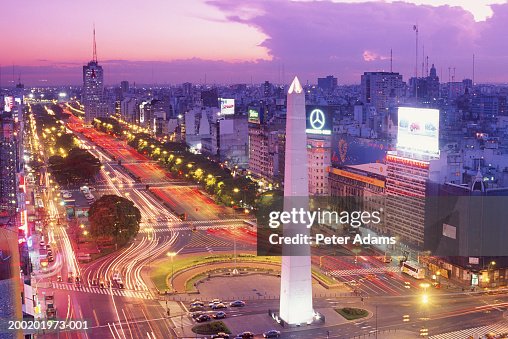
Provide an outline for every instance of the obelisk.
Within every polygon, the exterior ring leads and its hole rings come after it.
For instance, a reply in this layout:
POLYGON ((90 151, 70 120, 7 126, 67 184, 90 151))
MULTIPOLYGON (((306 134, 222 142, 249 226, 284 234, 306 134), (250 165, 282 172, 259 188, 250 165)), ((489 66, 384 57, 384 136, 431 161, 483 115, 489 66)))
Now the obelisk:
MULTIPOLYGON (((294 208, 298 210, 302 208, 307 212, 309 205, 307 143, 306 126, 305 93, 297 77, 295 77, 289 89, 287 97, 286 132, 285 157, 284 198, 284 211, 290 211, 294 208)), ((280 318, 289 324, 304 324, 313 320, 314 313, 312 303, 312 283, 311 268, 310 245, 301 244, 295 245, 283 245, 282 269, 281 273, 280 318)), ((284 236, 293 236, 297 234, 309 235, 310 231, 305 224, 297 224, 292 223, 284 225, 284 236)))

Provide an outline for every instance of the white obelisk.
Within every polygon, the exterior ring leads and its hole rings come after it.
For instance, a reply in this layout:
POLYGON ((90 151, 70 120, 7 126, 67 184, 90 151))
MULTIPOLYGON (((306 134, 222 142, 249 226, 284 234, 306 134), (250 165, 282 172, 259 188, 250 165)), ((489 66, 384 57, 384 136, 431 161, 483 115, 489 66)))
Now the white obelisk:
MULTIPOLYGON (((290 211, 294 208, 308 210, 308 167, 306 126, 305 93, 297 77, 295 77, 289 89, 287 97, 286 132, 285 157, 284 200, 284 211, 290 211)), ((314 315, 312 303, 312 287, 310 245, 284 245, 283 250, 281 278, 280 309, 280 318, 289 324, 304 324, 312 320, 314 315)), ((293 236, 297 234, 309 235, 309 229, 303 224, 286 224, 284 228, 284 236, 293 236)))

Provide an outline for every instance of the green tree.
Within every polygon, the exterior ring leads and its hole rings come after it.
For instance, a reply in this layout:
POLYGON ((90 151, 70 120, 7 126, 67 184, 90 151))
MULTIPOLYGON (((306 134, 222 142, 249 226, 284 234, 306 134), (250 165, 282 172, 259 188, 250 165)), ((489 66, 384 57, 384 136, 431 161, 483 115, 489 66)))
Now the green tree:
POLYGON ((63 134, 59 137, 57 137, 55 142, 55 146, 57 149, 62 148, 66 152, 67 152, 71 149, 76 147, 78 145, 75 138, 73 134, 69 133, 70 134, 63 134))
POLYGON ((112 237, 118 245, 124 245, 138 233, 139 229, 139 224, 141 220, 141 213, 131 200, 115 195, 104 195, 92 204, 89 211, 90 232, 93 237, 112 237))

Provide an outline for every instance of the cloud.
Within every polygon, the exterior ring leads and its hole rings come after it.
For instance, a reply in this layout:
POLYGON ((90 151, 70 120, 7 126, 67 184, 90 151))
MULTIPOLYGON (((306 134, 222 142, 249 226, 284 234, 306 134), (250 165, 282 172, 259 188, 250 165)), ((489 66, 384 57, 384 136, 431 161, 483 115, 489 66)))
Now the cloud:
MULTIPOLYGON (((405 80, 415 72, 415 33, 412 26, 418 22, 419 30, 419 69, 421 69, 423 46, 431 64, 435 63, 439 71, 455 66, 457 78, 472 76, 472 53, 485 55, 485 63, 478 59, 477 70, 484 69, 485 78, 477 73, 479 81, 502 81, 508 77, 508 71, 498 69, 496 74, 486 60, 494 58, 498 64, 508 55, 508 47, 503 36, 508 27, 508 4, 492 5, 493 15, 484 21, 477 22, 471 11, 458 6, 441 5, 437 6, 423 5, 401 2, 376 2, 342 3, 326 1, 284 1, 248 0, 240 2, 233 0, 212 0, 208 3, 220 9, 229 20, 252 26, 269 37, 261 43, 268 50, 274 61, 285 65, 286 73, 303 74, 302 78, 314 81, 319 76, 332 73, 337 76, 341 82, 358 83, 360 74, 366 71, 388 70, 390 66, 389 52, 393 48, 393 70, 405 75, 405 80), (246 7, 260 14, 246 19, 238 15, 246 7)), ((485 1, 480 4, 485 6, 498 0, 485 1)))
POLYGON ((365 50, 363 53, 363 57, 364 61, 371 62, 369 61, 384 60, 389 60, 390 58, 388 57, 379 55, 373 51, 365 50))

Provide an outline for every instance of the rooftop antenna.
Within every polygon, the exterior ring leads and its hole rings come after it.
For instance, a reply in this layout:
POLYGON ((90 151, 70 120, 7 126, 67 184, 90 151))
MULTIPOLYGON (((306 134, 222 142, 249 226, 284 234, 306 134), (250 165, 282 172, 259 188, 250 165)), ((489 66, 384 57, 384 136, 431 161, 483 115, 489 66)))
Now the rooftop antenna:
POLYGON ((473 52, 473 63, 472 67, 473 65, 472 70, 472 83, 474 87, 475 83, 475 55, 473 52))
POLYGON ((96 43, 95 26, 95 22, 93 25, 93 60, 96 64, 98 61, 97 56, 96 43))
POLYGON ((425 57, 425 49, 423 44, 422 57, 422 68, 421 75, 423 79, 425 73, 424 73, 425 57))
POLYGON ((429 62, 429 58, 430 57, 426 56, 426 75, 428 78, 429 74, 429 66, 428 68, 429 62))
POLYGON ((452 81, 455 82, 455 69, 457 68, 453 67, 453 72, 452 81))
POLYGON ((413 26, 413 30, 415 31, 416 35, 416 48, 415 59, 416 57, 415 64, 415 99, 417 103, 418 93, 418 24, 417 24, 413 26))
POLYGON ((392 74, 393 70, 393 57, 392 48, 390 51, 390 71, 392 74))
POLYGON ((449 65, 448 70, 449 68, 449 73, 448 82, 451 82, 451 68, 449 65))

